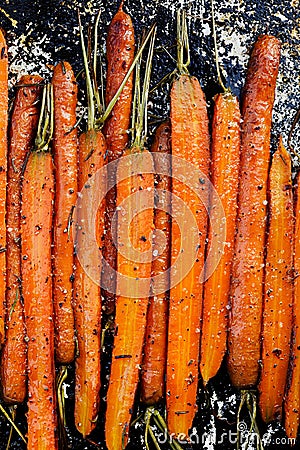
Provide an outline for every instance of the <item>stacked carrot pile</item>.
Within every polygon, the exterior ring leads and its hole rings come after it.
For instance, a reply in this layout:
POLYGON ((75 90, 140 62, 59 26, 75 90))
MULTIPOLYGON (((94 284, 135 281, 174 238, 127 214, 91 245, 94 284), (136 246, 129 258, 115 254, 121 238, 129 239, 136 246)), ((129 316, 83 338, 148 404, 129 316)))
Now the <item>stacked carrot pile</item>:
POLYGON ((127 443, 138 392, 146 410, 145 418, 148 428, 152 415, 172 436, 187 440, 198 408, 197 395, 199 382, 206 386, 218 372, 225 356, 231 382, 241 393, 242 403, 248 395, 256 402, 256 387, 261 418, 267 423, 273 420, 283 421, 288 437, 296 438, 300 419, 299 307, 300 237, 300 196, 298 192, 298 177, 294 186, 291 179, 291 159, 281 138, 271 159, 270 144, 272 111, 280 59, 280 42, 274 36, 260 35, 252 50, 240 108, 238 99, 220 81, 220 92, 214 99, 211 133, 205 96, 198 80, 189 73, 189 44, 184 12, 178 12, 177 65, 170 92, 170 118, 157 128, 150 153, 147 147, 147 108, 153 51, 155 47, 155 26, 142 39, 136 55, 134 31, 130 16, 124 12, 122 2, 107 32, 107 73, 105 99, 101 97, 97 82, 97 30, 99 15, 95 21, 94 54, 86 51, 83 30, 79 19, 88 101, 87 129, 79 137, 76 114, 77 84, 70 63, 62 61, 54 68, 51 84, 36 75, 23 75, 17 85, 13 108, 8 126, 8 58, 4 35, 0 33, 0 323, 2 399, 8 404, 28 403, 27 449, 58 449, 58 398, 55 385, 56 368, 75 362, 75 426, 85 439, 97 426, 98 416, 105 414, 106 445, 109 450, 121 450, 127 443), (105 413, 99 409, 101 376, 101 323, 113 324, 114 342, 105 413), (165 404, 166 418, 161 417, 155 408, 165 404))

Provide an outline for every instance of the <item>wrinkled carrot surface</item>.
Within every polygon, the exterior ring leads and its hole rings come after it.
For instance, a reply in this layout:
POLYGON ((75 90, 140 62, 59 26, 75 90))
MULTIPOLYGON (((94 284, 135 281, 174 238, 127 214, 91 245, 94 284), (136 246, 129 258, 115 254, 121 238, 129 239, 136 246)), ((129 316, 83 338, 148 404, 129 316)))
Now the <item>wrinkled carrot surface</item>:
MULTIPOLYGON (((215 99, 212 127, 212 152, 211 181, 218 194, 223 205, 226 221, 226 238, 222 260, 218 264, 219 252, 214 248, 206 263, 210 267, 216 268, 206 283, 204 289, 203 316, 201 343, 201 354, 200 367, 204 385, 219 371, 226 349, 228 322, 228 312, 231 268, 233 254, 236 223, 240 152, 240 113, 238 99, 229 93, 218 94, 215 99)), ((212 201, 210 208, 210 222, 214 223, 218 211, 212 201)), ((219 244, 218 237, 214 232, 214 240, 212 240, 212 229, 210 226, 208 246, 213 242, 219 244)))
POLYGON ((39 110, 39 104, 38 100, 40 95, 42 78, 37 75, 23 75, 19 81, 11 119, 9 137, 8 159, 7 163, 8 169, 7 200, 6 204, 7 212, 6 218, 7 230, 7 243, 6 262, 7 266, 6 277, 6 338, 2 353, 1 364, 1 375, 3 394, 4 399, 9 402, 24 402, 26 394, 26 356, 27 346, 25 340, 25 328, 21 284, 21 236, 20 232, 21 212, 21 188, 23 168, 32 146, 36 133, 39 110), (27 84, 27 87, 20 87, 27 84))
POLYGON ((242 111, 241 158, 237 229, 232 271, 231 304, 228 344, 229 353, 227 363, 229 374, 233 385, 239 388, 247 388, 256 386, 259 370, 262 312, 265 234, 266 226, 267 184, 270 155, 270 137, 272 113, 280 56, 280 43, 276 37, 265 35, 258 38, 251 55, 243 94, 242 111))
POLYGON ((36 450, 57 449, 56 422, 55 377, 54 354, 54 336, 52 290, 51 243, 52 243, 53 217, 54 182, 52 157, 49 152, 34 152, 30 155, 24 175, 22 194, 22 219, 21 223, 22 243, 22 266, 23 292, 26 328, 28 339, 28 411, 27 415, 28 429, 28 450, 36 450))
POLYGON ((171 187, 171 166, 170 162, 171 142, 171 131, 169 122, 164 122, 156 130, 154 142, 151 150, 154 154, 155 182, 155 186, 157 193, 155 204, 154 219, 154 227, 157 231, 153 239, 153 252, 154 258, 152 262, 152 274, 154 295, 150 298, 147 319, 141 381, 141 398, 144 403, 152 405, 162 400, 164 396, 165 390, 166 357, 167 345, 167 336, 169 285, 170 247, 171 215, 170 195, 171 187), (164 234, 166 248, 161 253, 160 244, 161 237, 160 233, 164 234), (157 285, 155 278, 159 275, 164 275, 164 277, 157 285), (158 158, 155 157, 157 153, 158 158))
MULTIPOLYGON (((196 223, 195 233, 199 236, 198 248, 190 248, 188 237, 195 226, 185 219, 185 212, 177 212, 182 218, 182 227, 180 231, 177 224, 172 218, 171 258, 172 266, 179 256, 180 247, 184 253, 188 252, 195 261, 186 276, 184 272, 185 268, 180 264, 176 272, 171 268, 171 287, 173 283, 173 277, 179 277, 179 282, 170 289, 168 344, 166 388, 167 414, 167 421, 169 432, 174 434, 182 433, 187 436, 192 424, 197 408, 196 404, 200 347, 200 324, 202 309, 202 300, 203 286, 199 278, 204 266, 204 253, 207 228, 207 214, 204 203, 188 186, 173 175, 172 182, 172 194, 178 196, 192 213, 196 223)), ((202 195, 202 200, 207 201, 208 191, 207 180, 202 176, 208 176, 210 154, 209 147, 209 140, 208 121, 205 97, 197 79, 184 74, 180 76, 173 83, 171 91, 171 101, 172 155, 181 158, 192 163, 197 170, 201 169, 202 175, 199 179, 199 190, 202 195)), ((176 212, 172 202, 172 217, 176 212)), ((182 173, 183 178, 190 175, 182 173)))
MULTIPOLYGON (((75 424, 78 430, 84 437, 90 434, 95 427, 98 414, 99 404, 100 378, 100 352, 101 318, 101 305, 100 284, 101 268, 93 247, 89 246, 84 248, 85 259, 91 267, 97 268, 99 273, 98 281, 92 279, 76 258, 76 264, 74 286, 75 320, 78 345, 78 354, 75 360, 75 424)), ((85 189, 89 190, 89 195, 93 198, 98 198, 97 185, 90 189, 89 179, 99 170, 103 167, 106 146, 103 134, 99 131, 92 129, 80 135, 79 142, 79 157, 78 188, 79 192, 85 189)), ((99 207, 93 226, 98 245, 101 244, 104 232, 104 208, 102 203, 99 207)), ((81 221, 91 217, 92 211, 86 210, 88 204, 82 201, 81 210, 77 211, 77 226, 76 245, 80 246, 84 236, 81 235, 81 221)), ((82 228, 82 233, 85 233, 86 228, 82 228)), ((91 203, 97 206, 96 200, 91 203)))
POLYGON ((292 326, 292 311, 293 291, 292 276, 293 254, 293 205, 291 171, 291 159, 280 138, 278 148, 273 156, 269 176, 269 224, 267 237, 264 293, 262 364, 259 386, 259 404, 262 418, 267 423, 275 419, 282 419, 282 406, 288 369, 292 326))
MULTIPOLYGON (((121 3, 119 10, 113 18, 108 30, 107 41, 107 65, 106 88, 106 106, 112 100, 133 61, 135 44, 134 37, 134 29, 130 16, 123 11, 123 4, 121 3)), ((106 162, 114 161, 122 155, 128 143, 128 129, 130 125, 130 118, 132 102, 133 78, 133 73, 124 87, 120 96, 104 126, 104 133, 107 145, 107 149, 106 162)), ((112 221, 116 206, 116 175, 114 170, 109 165, 107 175, 108 181, 112 187, 107 193, 106 198, 105 228, 106 230, 103 251, 103 256, 112 268, 116 270, 117 258, 117 250, 113 241, 112 230, 112 221)), ((115 277, 111 279, 104 274, 105 285, 108 285, 109 290, 104 291, 104 301, 103 308, 106 314, 112 314, 114 311, 114 295, 116 283, 115 277)))
POLYGON ((297 436, 300 420, 300 331, 300 314, 299 316, 300 307, 299 303, 300 297, 300 281, 299 277, 300 271, 300 190, 300 178, 298 172, 295 185, 295 218, 294 241, 294 272, 295 276, 294 281, 293 314, 293 328, 292 345, 290 371, 287 386, 288 387, 285 398, 284 405, 284 424, 286 433, 289 438, 296 438, 297 436))
POLYGON ((61 363, 70 363, 74 358, 75 347, 74 332, 74 316, 72 304, 73 290, 73 243, 71 229, 73 212, 77 197, 77 150, 78 146, 77 135, 77 130, 74 126, 76 122, 77 84, 70 64, 66 62, 61 62, 54 69, 52 81, 54 94, 54 125, 53 148, 55 168, 55 180, 56 184, 55 201, 54 232, 53 263, 53 288, 55 320, 55 351, 57 361, 61 363))
POLYGON ((7 159, 7 136, 8 114, 8 57, 5 37, 0 29, 0 346, 4 340, 5 302, 5 291, 6 259, 5 250, 6 252, 6 225, 5 221, 6 209, 6 205, 7 159))
POLYGON ((127 276, 125 280, 118 278, 116 287, 121 294, 116 296, 115 334, 110 377, 107 395, 107 405, 105 429, 106 443, 109 450, 120 449, 127 444, 129 426, 132 414, 142 358, 142 349, 146 325, 146 317, 150 287, 152 248, 153 215, 154 201, 153 191, 154 181, 152 156, 147 150, 136 147, 127 152, 123 155, 133 154, 133 158, 128 163, 121 160, 118 166, 117 175, 117 180, 124 180, 117 183, 118 233, 118 254, 117 265, 118 273, 127 276), (128 211, 135 215, 129 225, 122 211, 122 202, 134 193, 147 195, 147 209, 141 211, 142 203, 133 199, 127 206, 128 211), (134 257, 130 257, 130 249, 124 240, 121 233, 129 227, 128 233, 132 247, 141 254, 145 252, 150 252, 145 261, 139 262, 134 257), (141 277, 147 279, 142 292, 137 286, 141 277), (131 297, 124 296, 123 292, 130 292, 131 297))

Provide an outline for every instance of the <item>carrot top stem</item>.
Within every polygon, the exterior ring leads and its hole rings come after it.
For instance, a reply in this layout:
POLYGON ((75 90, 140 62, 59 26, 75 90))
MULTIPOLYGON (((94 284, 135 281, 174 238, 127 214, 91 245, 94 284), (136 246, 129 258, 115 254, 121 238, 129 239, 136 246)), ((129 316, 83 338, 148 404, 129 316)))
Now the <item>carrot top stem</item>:
POLYGON ((26 445, 27 443, 27 442, 25 438, 17 426, 14 422, 13 420, 7 412, 0 403, 0 411, 4 416, 10 424, 12 426, 23 441, 26 445))
POLYGON ((160 446, 151 427, 151 420, 153 417, 153 421, 156 426, 167 438, 168 435, 168 442, 172 450, 182 450, 182 448, 179 444, 168 432, 167 426, 165 421, 157 409, 151 406, 146 409, 144 416, 145 428, 145 445, 147 450, 149 450, 148 437, 148 433, 152 440, 154 445, 157 450, 161 450, 160 446))
POLYGON ((53 95, 53 86, 50 84, 46 84, 43 88, 41 110, 38 125, 37 133, 34 145, 33 151, 40 152, 47 152, 53 135, 54 125, 53 95))
POLYGON ((186 14, 184 10, 180 9, 177 12, 177 68, 180 75, 185 74, 189 74, 188 69, 190 62, 190 57, 189 42, 188 35, 186 18, 186 14), (186 56, 186 61, 183 60, 186 56))
POLYGON ((246 437, 247 441, 246 448, 247 450, 252 434, 254 433, 257 439, 257 450, 264 450, 263 444, 260 435, 256 420, 257 410, 257 399, 255 391, 247 390, 241 390, 241 399, 237 415, 237 450, 239 450, 242 443, 243 442, 241 438, 241 432, 247 431, 247 435, 246 437), (240 415, 244 405, 245 405, 248 411, 249 415, 251 421, 249 430, 245 429, 241 425, 240 415))
MULTIPOLYGON (((143 87, 141 91, 140 78, 141 54, 136 66, 136 70, 135 89, 133 107, 132 132, 132 147, 138 147, 143 148, 146 140, 148 124, 147 111, 147 107, 149 92, 150 81, 152 65, 152 59, 153 57, 156 28, 154 28, 153 33, 151 37, 146 63, 145 74, 143 82, 143 87)), ((143 47, 145 40, 144 40, 141 46, 141 49, 143 47)))
POLYGON ((104 111, 104 101, 101 101, 97 79, 97 56, 98 34, 98 29, 100 17, 100 11, 98 14, 95 22, 94 31, 94 42, 92 72, 92 77, 89 68, 89 60, 85 44, 85 43, 79 9, 78 11, 78 19, 82 51, 84 64, 84 68, 86 76, 87 97, 88 107, 88 130, 95 129, 100 130, 111 113, 113 108, 118 100, 123 89, 129 78, 147 43, 154 32, 155 28, 155 23, 150 29, 135 57, 127 73, 117 91, 104 111))

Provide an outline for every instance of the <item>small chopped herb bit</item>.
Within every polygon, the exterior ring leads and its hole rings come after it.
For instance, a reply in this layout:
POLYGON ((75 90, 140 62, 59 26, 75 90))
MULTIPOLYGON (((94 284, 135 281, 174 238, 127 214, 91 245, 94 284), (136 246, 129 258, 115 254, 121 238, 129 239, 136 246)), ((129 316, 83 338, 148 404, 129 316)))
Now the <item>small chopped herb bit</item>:
POLYGON ((125 355, 117 355, 116 354, 115 359, 121 359, 132 358, 132 355, 128 355, 124 354, 125 355))

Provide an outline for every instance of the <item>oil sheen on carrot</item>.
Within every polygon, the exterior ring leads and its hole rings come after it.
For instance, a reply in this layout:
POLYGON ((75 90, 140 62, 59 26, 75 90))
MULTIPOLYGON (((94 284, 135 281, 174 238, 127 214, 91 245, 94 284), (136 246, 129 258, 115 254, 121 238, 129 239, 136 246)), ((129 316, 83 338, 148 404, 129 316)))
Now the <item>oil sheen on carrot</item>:
POLYGON ((37 75, 23 75, 19 81, 10 124, 7 168, 8 170, 7 201, 6 206, 7 210, 6 219, 7 228, 6 277, 6 338, 2 353, 1 364, 1 375, 3 394, 5 401, 13 403, 19 403, 25 400, 27 390, 26 383, 26 359, 27 346, 25 340, 26 333, 25 328, 21 283, 21 236, 20 232, 21 210, 21 189, 23 169, 33 144, 36 133, 39 113, 39 104, 38 100, 40 95, 42 78, 37 75))
POLYGON ((273 36, 263 35, 258 38, 251 55, 243 94, 242 109, 241 160, 238 206, 237 230, 232 270, 231 300, 230 320, 228 342, 228 356, 227 365, 232 384, 238 388, 250 388, 257 384, 259 369, 263 293, 264 255, 265 237, 267 214, 267 184, 270 154, 270 141, 272 113, 280 56, 280 42, 273 36))
MULTIPOLYGON (((240 112, 238 100, 229 91, 215 97, 212 127, 212 147, 211 180, 223 205, 226 221, 226 240, 222 257, 219 263, 215 263, 219 256, 218 250, 211 248, 212 252, 208 257, 206 263, 208 267, 216 267, 211 276, 207 281, 204 287, 203 318, 202 325, 200 369, 205 386, 209 380, 216 375, 221 365, 226 350, 228 321, 228 311, 230 287, 230 281, 236 223, 240 154, 240 112)), ((210 222, 214 223, 217 213, 214 204, 210 204, 210 222)), ((209 227, 209 247, 212 242, 218 243, 218 238, 214 231, 214 239, 212 239, 213 228, 209 227)))
MULTIPOLYGON (((182 433, 187 437, 197 410, 196 400, 199 375, 200 333, 200 325, 202 310, 202 301, 203 287, 200 276, 204 266, 204 256, 207 227, 207 214, 204 202, 186 184, 173 177, 172 182, 172 195, 177 196, 183 201, 186 208, 192 212, 196 225, 188 223, 183 217, 181 231, 176 222, 172 219, 171 262, 173 266, 181 251, 190 253, 191 257, 195 256, 195 261, 188 274, 184 275, 185 267, 179 266, 176 272, 171 268, 171 281, 169 315, 167 368, 166 388, 167 420, 169 432, 177 434, 182 433), (196 227, 194 231, 198 236, 198 248, 189 248, 189 242, 181 243, 184 236, 189 236, 192 226, 196 227), (179 278, 179 282, 172 287, 174 277, 179 278)), ((203 92, 197 79, 186 74, 182 74, 173 83, 171 91, 171 121, 172 135, 171 139, 172 155, 185 160, 194 165, 196 170, 201 170, 203 176, 208 177, 210 155, 209 142, 208 120, 206 102, 203 92)), ((199 177, 199 186, 203 200, 208 199, 208 187, 205 178, 199 177)), ((172 217, 177 213, 172 202, 172 217)), ((189 175, 182 173, 183 177, 189 175)))
POLYGON ((273 156, 269 176, 269 222, 267 239, 264 294, 262 363, 259 385, 259 404, 262 417, 266 423, 276 419, 281 421, 283 401, 287 376, 291 341, 292 319, 293 285, 292 280, 293 254, 293 203, 291 173, 291 159, 280 138, 278 147, 273 156))

